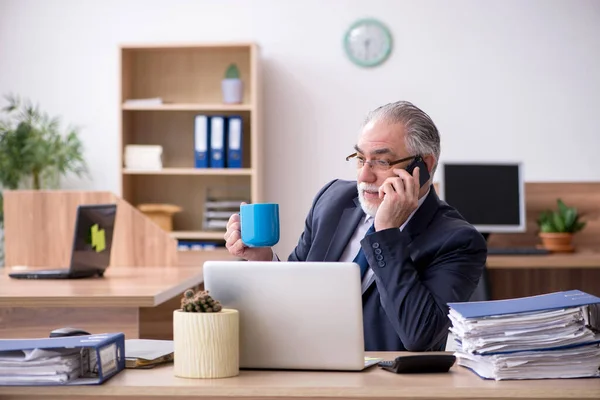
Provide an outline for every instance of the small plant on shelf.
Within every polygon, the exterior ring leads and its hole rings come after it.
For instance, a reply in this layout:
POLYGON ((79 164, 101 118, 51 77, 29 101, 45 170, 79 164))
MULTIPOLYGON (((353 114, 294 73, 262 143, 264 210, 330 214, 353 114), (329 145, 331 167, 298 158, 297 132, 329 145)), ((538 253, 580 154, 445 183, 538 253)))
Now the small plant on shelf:
POLYGON ((561 199, 557 199, 557 210, 546 210, 541 213, 537 221, 540 231, 539 235, 542 240, 544 246, 549 250, 557 252, 570 252, 575 249, 572 243, 573 235, 581 230, 585 227, 586 223, 580 220, 580 215, 575 207, 568 207, 561 199))
POLYGON ((236 64, 230 64, 226 70, 225 79, 239 79, 239 70, 236 64))
POLYGON ((184 296, 181 300, 181 310, 185 312, 202 312, 207 313, 220 312, 222 308, 221 304, 210 296, 208 291, 201 291, 195 292, 191 289, 185 291, 184 296))
POLYGON ((236 64, 230 64, 227 68, 225 72, 225 76, 222 82, 222 88, 223 102, 227 104, 237 104, 242 103, 243 99, 243 84, 240 78, 240 73, 238 68, 236 64))

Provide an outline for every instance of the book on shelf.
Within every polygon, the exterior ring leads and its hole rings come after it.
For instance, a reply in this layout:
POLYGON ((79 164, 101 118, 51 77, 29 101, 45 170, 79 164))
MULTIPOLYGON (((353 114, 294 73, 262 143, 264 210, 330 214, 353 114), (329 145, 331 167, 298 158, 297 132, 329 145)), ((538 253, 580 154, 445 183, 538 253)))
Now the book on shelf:
POLYGON ((224 244, 212 241, 192 240, 178 240, 178 251, 211 251, 224 248, 225 246, 224 244))
POLYGON ((242 168, 243 162, 243 124, 242 117, 238 115, 226 116, 197 114, 194 119, 194 159, 196 168, 242 168))
POLYGON ((512 379, 546 379, 588 377, 600 377, 600 298, 578 290, 573 290, 528 297, 504 300, 458 303, 449 303, 450 332, 455 336, 457 364, 469 368, 483 378, 499 380, 512 379))
POLYGON ((243 129, 242 118, 239 116, 229 116, 227 119, 227 141, 226 164, 227 168, 241 168, 243 163, 243 129))

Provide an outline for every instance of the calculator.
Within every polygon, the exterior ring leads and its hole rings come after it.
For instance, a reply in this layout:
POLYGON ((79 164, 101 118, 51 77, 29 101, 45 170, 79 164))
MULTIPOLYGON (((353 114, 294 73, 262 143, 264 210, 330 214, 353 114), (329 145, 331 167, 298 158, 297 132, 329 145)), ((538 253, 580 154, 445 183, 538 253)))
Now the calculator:
POLYGON ((456 358, 453 354, 441 353, 425 353, 421 354, 415 354, 400 356, 397 357, 393 360, 379 361, 378 366, 385 370, 396 373, 435 373, 448 372, 455 362, 456 358))

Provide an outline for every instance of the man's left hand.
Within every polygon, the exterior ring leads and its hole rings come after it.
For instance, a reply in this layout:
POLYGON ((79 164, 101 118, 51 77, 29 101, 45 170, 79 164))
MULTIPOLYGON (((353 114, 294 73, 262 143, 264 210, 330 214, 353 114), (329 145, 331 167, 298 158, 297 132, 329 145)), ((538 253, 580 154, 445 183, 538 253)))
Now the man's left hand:
POLYGON ((379 207, 375 216, 375 230, 378 231, 391 228, 400 228, 406 221, 412 212, 417 208, 420 188, 419 181, 419 167, 415 168, 412 176, 404 169, 394 169, 394 173, 398 175, 397 177, 390 177, 386 179, 379 189, 379 197, 384 199, 379 207))

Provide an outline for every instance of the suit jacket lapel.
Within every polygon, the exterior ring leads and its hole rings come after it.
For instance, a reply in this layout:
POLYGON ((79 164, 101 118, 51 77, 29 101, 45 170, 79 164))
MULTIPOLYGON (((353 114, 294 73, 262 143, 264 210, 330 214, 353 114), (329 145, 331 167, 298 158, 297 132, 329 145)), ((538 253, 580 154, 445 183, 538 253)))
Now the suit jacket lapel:
POLYGON ((325 256, 325 261, 338 261, 354 232, 364 213, 358 202, 358 198, 356 198, 353 205, 351 205, 344 209, 341 215, 340 220, 333 235, 325 256))
POLYGON ((408 233, 412 240, 419 235, 429 224, 433 218, 439 207, 439 199, 432 184, 428 194, 425 200, 417 212, 413 216, 404 229, 404 232, 408 233))
MULTIPOLYGON (((431 189, 422 205, 419 208, 405 227, 403 231, 409 235, 412 241, 416 237, 427 227, 437 211, 439 204, 439 199, 432 185, 431 189)), ((362 294, 364 294, 369 287, 375 282, 375 274, 372 273, 368 281, 363 287, 362 294)))

